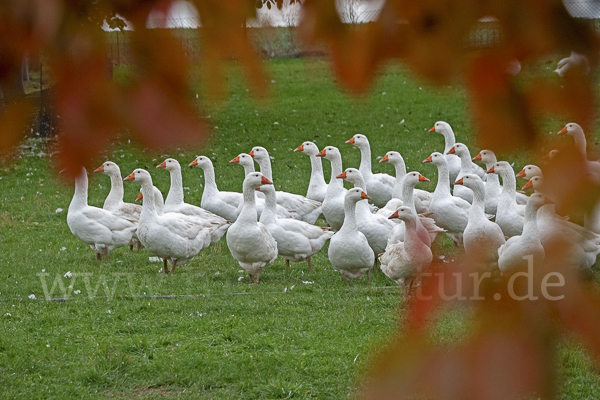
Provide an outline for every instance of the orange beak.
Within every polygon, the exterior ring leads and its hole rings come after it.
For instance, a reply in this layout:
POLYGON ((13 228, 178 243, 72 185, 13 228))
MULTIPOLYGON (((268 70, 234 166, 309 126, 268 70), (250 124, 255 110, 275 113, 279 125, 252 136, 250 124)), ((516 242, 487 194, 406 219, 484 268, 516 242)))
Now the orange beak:
POLYGON ((136 178, 135 177, 133 172, 130 174, 125 178, 123 179, 126 181, 132 181, 136 178))
POLYGON ((265 177, 263 176, 261 179, 261 184, 265 185, 268 184, 272 184, 272 182, 265 177))
POLYGON ((431 163, 432 161, 432 156, 429 156, 427 159, 423 160, 422 164, 423 163, 431 163))
POLYGON ((248 154, 252 157, 254 157, 254 152, 252 151, 251 150, 248 154))
POLYGON ((260 191, 260 187, 258 187, 254 189, 257 191, 260 191))
POLYGON ((338 179, 346 179, 347 177, 345 170, 344 172, 336 177, 338 179))
POLYGON ((463 185, 463 178, 460 179, 453 184, 457 185, 463 185))
POLYGON ((396 211, 389 217, 387 218, 389 219, 398 218, 398 211, 396 211))
POLYGON ((304 146, 302 145, 298 146, 294 151, 295 152, 302 151, 304 150, 304 146))
POLYGON ((101 166, 94 170, 95 173, 100 172, 104 172, 104 164, 101 165, 101 166))
POLYGON ((353 136, 352 138, 346 141, 345 143, 352 144, 356 143, 355 142, 355 140, 353 136))
POLYGON ((234 159, 230 160, 230 163, 238 163, 239 165, 240 160, 239 156, 235 157, 234 159))
POLYGON ((455 147, 453 147, 445 154, 455 154, 455 147))
POLYGON ((166 168, 166 161, 163 161, 161 164, 157 165, 156 169, 157 168, 166 168))
POLYGON ((567 126, 563 127, 559 132, 558 130, 557 134, 566 134, 567 132, 567 126))
POLYGON ((198 163, 197 159, 194 159, 188 166, 192 167, 193 166, 197 166, 198 164, 198 163))
POLYGON ((60 170, 59 173, 59 174, 63 174, 67 172, 69 170, 66 168, 64 168, 60 170))
POLYGON ((435 132, 435 125, 428 131, 429 132, 435 132))
POLYGON ((319 157, 325 157, 326 155, 326 151, 324 148, 323 150, 319 152, 316 156, 319 157))
POLYGON ((371 197, 369 197, 364 191, 362 192, 361 193, 361 198, 364 199, 371 199, 371 197))
POLYGON ((429 182, 430 180, 422 175, 420 173, 419 175, 419 182, 429 182))
POLYGON ((533 188, 533 180, 529 180, 522 188, 522 190, 527 190, 525 189, 533 188))
POLYGON ((522 178, 526 177, 525 168, 523 168, 516 176, 516 178, 522 178))
POLYGON ((380 164, 382 162, 388 162, 389 160, 387 153, 383 158, 379 160, 380 164))
POLYGON ((493 166, 487 171, 485 172, 488 173, 494 173, 495 171, 494 172, 494 168, 493 166))
POLYGON ((482 159, 481 154, 476 155, 475 157, 473 157, 472 161, 482 161, 482 159))
POLYGON ((135 202, 137 202, 143 199, 143 196, 141 192, 140 192, 137 197, 136 196, 135 202))

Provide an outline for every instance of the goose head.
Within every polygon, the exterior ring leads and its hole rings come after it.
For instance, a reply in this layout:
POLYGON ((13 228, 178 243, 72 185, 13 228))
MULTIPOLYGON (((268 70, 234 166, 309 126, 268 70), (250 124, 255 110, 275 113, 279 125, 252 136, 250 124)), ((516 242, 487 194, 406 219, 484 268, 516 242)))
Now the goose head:
POLYGON ((459 157, 461 158, 466 157, 470 158, 470 152, 467 146, 461 143, 457 143, 446 153, 449 154, 455 154, 459 157))
POLYGON ((242 153, 230 161, 230 163, 235 163, 240 165, 244 167, 251 166, 255 165, 254 164, 252 157, 250 155, 245 153, 242 153))
POLYGON ((252 188, 252 189, 256 189, 262 185, 272 185, 272 182, 263 176, 263 174, 259 172, 252 172, 247 175, 244 180, 244 187, 248 186, 252 188))
POLYGON ((333 146, 327 146, 317 154, 317 157, 323 157, 331 161, 337 157, 341 158, 341 154, 339 151, 339 149, 333 146))
POLYGON ((410 208, 405 206, 400 206, 391 216, 387 218, 390 219, 398 218, 406 222, 407 221, 414 220, 415 218, 414 214, 410 208))
POLYGON ((543 177, 541 176, 534 176, 521 188, 524 190, 531 188, 535 190, 541 190, 543 183, 543 177))
POLYGON ((203 169, 212 166, 212 162, 208 157, 204 156, 197 156, 189 165, 190 167, 195 166, 196 166, 203 169))
POLYGON ((379 160, 380 163, 384 162, 388 162, 394 165, 396 165, 404 162, 403 158, 399 152, 393 151, 388 151, 384 156, 384 157, 379 160))
POLYGON ((317 155, 319 152, 319 150, 315 143, 314 143, 310 141, 306 141, 294 150, 296 152, 301 152, 310 156, 317 155))
POLYGON ((514 170, 513 172, 511 165, 506 161, 499 161, 494 164, 488 171, 485 172, 490 173, 494 173, 500 175, 505 172, 510 172, 514 174, 514 170))
POLYGON ((343 173, 337 176, 338 179, 343 179, 348 181, 354 185, 357 186, 364 186, 364 180, 362 175, 358 169, 352 168, 347 168, 343 173))
POLYGON ((414 171, 407 173, 404 178, 403 183, 405 185, 411 185, 409 186, 415 187, 418 183, 423 182, 429 182, 430 180, 418 172, 414 171))
POLYGON ((429 132, 433 132, 438 133, 444 135, 449 134, 453 135, 453 132, 451 127, 447 122, 443 121, 437 121, 434 125, 429 131, 429 132))
POLYGON ((369 146, 369 142, 366 136, 361 134, 356 134, 350 139, 344 143, 353 144, 360 149, 364 148, 369 146))
POLYGON ((493 151, 489 150, 483 150, 471 160, 476 161, 480 161, 487 165, 495 164, 497 161, 496 157, 493 151))
POLYGON ((360 188, 352 188, 346 193, 346 197, 345 197, 348 201, 356 203, 357 202, 364 199, 370 199, 370 197, 360 188))
POLYGON ((533 193, 529 198, 527 202, 526 208, 528 209, 532 208, 535 210, 537 210, 541 207, 546 204, 554 204, 553 202, 544 195, 540 193, 533 193))
POLYGON ((172 158, 167 158, 167 159, 157 166, 156 168, 164 168, 170 172, 177 171, 181 171, 181 167, 178 161, 172 158))
POLYGON ((481 188, 483 191, 484 187, 484 186, 483 182, 479 176, 474 174, 465 174, 463 177, 454 183, 456 185, 462 185, 469 188, 470 189, 481 188))
POLYGON ((555 149, 552 150, 542 157, 542 159, 547 160, 551 159, 555 157, 559 154, 559 150, 555 149))
POLYGON ((543 176, 541 169, 538 166, 534 165, 527 165, 515 176, 518 178, 525 178, 530 179, 536 176, 543 176))
POLYGON ((141 184, 148 183, 152 184, 152 180, 151 176, 149 172, 143 169, 138 168, 134 170, 131 174, 124 178, 124 181, 132 181, 141 184))
POLYGON ((447 161, 444 155, 438 152, 433 152, 428 158, 423 161, 423 163, 431 163, 437 166, 447 165, 447 161))
POLYGON ((263 147, 259 146, 256 146, 252 148, 252 150, 248 154, 258 162, 268 161, 270 162, 269 154, 267 150, 263 147))
POLYGON ((575 123, 567 123, 561 130, 556 133, 559 134, 567 134, 573 137, 574 136, 578 136, 584 135, 583 129, 582 128, 579 124, 575 123))
POLYGON ((120 176, 120 169, 116 163, 109 161, 105 161, 101 166, 94 170, 95 173, 101 172, 107 175, 119 174, 120 176))

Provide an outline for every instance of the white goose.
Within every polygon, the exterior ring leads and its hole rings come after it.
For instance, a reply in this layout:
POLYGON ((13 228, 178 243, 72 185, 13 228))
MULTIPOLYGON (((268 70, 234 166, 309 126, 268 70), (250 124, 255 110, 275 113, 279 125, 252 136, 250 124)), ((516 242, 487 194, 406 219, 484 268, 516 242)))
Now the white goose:
MULTIPOLYGON (((501 186, 497 175, 490 174, 486 174, 485 186, 486 190, 486 213, 493 215, 495 215, 497 210, 497 203, 502 191, 502 184, 501 186)), ((484 163, 486 167, 486 171, 493 167, 497 160, 494 152, 490 150, 482 150, 478 155, 473 158, 473 161, 480 161, 484 163)), ((516 200, 517 204, 524 205, 528 202, 528 196, 520 192, 516 192, 516 200)))
POLYGON ((334 234, 330 241, 328 252, 328 256, 333 268, 341 272, 345 280, 360 278, 366 273, 370 279, 370 268, 374 264, 375 258, 373 253, 364 234, 359 231, 355 217, 356 203, 363 199, 369 199, 369 196, 359 188, 352 188, 346 193, 344 201, 345 211, 345 216, 343 224, 340 230, 334 234))
POLYGON ((277 257, 278 253, 276 241, 264 224, 257 222, 257 213, 255 203, 255 189, 262 185, 270 185, 273 183, 259 172, 252 172, 245 177, 243 185, 243 190, 244 202, 242 210, 237 219, 227 232, 227 244, 232 255, 239 263, 242 268, 249 274, 250 281, 258 285, 263 267, 272 264, 277 257), (257 275, 255 279, 253 275, 257 275))
POLYGON ((165 213, 173 212, 193 216, 199 217, 220 227, 219 229, 212 231, 212 243, 218 242, 228 229, 230 222, 219 216, 211 212, 194 205, 189 204, 184 202, 184 194, 182 180, 181 167, 178 161, 168 157, 166 160, 157 166, 157 168, 163 168, 170 172, 170 188, 165 201, 164 210, 165 213))
MULTIPOLYGON (((249 155, 245 153, 241 153, 229 162, 231 163, 238 164, 244 168, 244 177, 250 173, 255 171, 253 158, 249 155)), ((257 214, 260 219, 265 206, 265 197, 263 192, 257 192, 256 195, 257 195, 256 202, 257 214)), ((279 204, 278 203, 276 209, 278 218, 292 218, 292 213, 291 213, 279 204)), ((243 203, 243 195, 242 199, 239 204, 238 209, 238 216, 242 209, 243 203)))
POLYGON ((402 206, 394 213, 391 218, 400 218, 406 227, 405 241, 397 243, 388 247, 384 254, 380 255, 381 269, 385 274, 403 288, 405 297, 409 296, 414 280, 431 265, 433 257, 430 247, 421 241, 417 234, 417 219, 413 211, 408 207, 402 206), (405 285, 409 282, 408 291, 405 285))
POLYGON ((327 222, 332 229, 337 230, 341 229, 344 220, 345 212, 345 195, 347 192, 343 185, 343 181, 337 178, 343 171, 341 154, 337 148, 332 146, 326 146, 321 152, 317 154, 317 157, 323 157, 331 162, 331 176, 325 198, 323 202, 322 209, 323 214, 327 222))
POLYGON ((463 185, 472 190, 473 196, 473 202, 469 213, 468 222, 463 234, 463 242, 466 255, 472 263, 482 269, 488 269, 497 266, 498 256, 498 248, 506 242, 501 228, 495 223, 490 221, 485 214, 485 185, 479 176, 472 174, 466 174, 457 181, 454 185, 463 185))
POLYGON ((540 241, 540 237, 537 222, 537 212, 539 208, 545 204, 546 200, 542 194, 535 193, 530 196, 526 206, 525 215, 526 213, 522 234, 514 236, 507 240, 505 244, 498 249, 499 254, 498 265, 502 274, 506 276, 518 271, 528 270, 529 262, 533 262, 533 268, 541 268, 543 262, 545 257, 545 251, 540 241))
POLYGON ((202 208, 230 221, 236 221, 243 198, 241 193, 226 191, 220 191, 217 186, 215 178, 214 167, 212 162, 207 156, 197 156, 188 166, 196 166, 202 169, 204 173, 205 184, 200 204, 202 208))
MULTIPOLYGON (((102 208, 109 211, 117 216, 131 221, 137 223, 138 220, 141 213, 142 207, 136 204, 126 203, 123 201, 124 191, 122 178, 120 169, 116 163, 110 161, 106 161, 93 172, 97 173, 100 172, 110 177, 111 183, 111 188, 102 208)), ((140 241, 138 240, 135 231, 129 245, 131 251, 135 245, 139 252, 142 246, 140 241)))
MULTIPOLYGON (((475 174, 479 176, 484 172, 482 168, 473 163, 468 147, 461 143, 456 143, 446 154, 456 154, 459 158, 462 165, 456 180, 458 180, 467 174, 475 174)), ((458 187, 454 186, 453 194, 466 200, 471 204, 473 201, 473 192, 464 186, 459 185, 458 187)))
MULTIPOLYGON (((287 210, 293 213, 293 218, 314 224, 322 212, 321 203, 307 198, 303 196, 283 191, 277 191, 277 202, 287 210)), ((249 154, 258 164, 262 173, 267 179, 272 180, 271 160, 267 150, 259 146, 255 146, 249 154)))
POLYGON ((392 192, 395 184, 395 180, 391 175, 381 173, 373 174, 371 163, 371 153, 369 141, 365 135, 357 134, 345 142, 354 145, 361 151, 361 161, 359 169, 365 180, 367 186, 366 188, 373 203, 378 207, 384 207, 392 197, 392 192))
POLYGON ((151 177, 148 171, 141 169, 136 169, 123 180, 132 181, 141 185, 141 190, 144 198, 143 207, 138 226, 137 234, 139 239, 147 250, 163 259, 163 270, 165 274, 169 273, 167 262, 173 264, 172 273, 177 266, 185 263, 211 244, 211 238, 215 232, 221 229, 221 225, 201 220, 196 217, 175 213, 167 213, 159 215, 155 206, 156 199, 151 177))
POLYGON ((471 205, 465 200, 459 197, 452 196, 450 192, 450 186, 448 164, 446 157, 439 152, 435 152, 422 163, 433 163, 438 169, 438 180, 430 205, 429 210, 433 213, 432 217, 438 226, 448 231, 446 233, 455 243, 462 244, 462 234, 468 222, 468 215, 471 205))
POLYGON ((505 161, 499 161, 492 166, 487 172, 489 174, 493 173, 499 175, 503 180, 502 191, 498 203, 495 222, 500 226, 505 236, 511 237, 521 234, 525 220, 525 206, 517 204, 516 199, 516 180, 514 172, 509 163, 505 161))
MULTIPOLYGON (((545 204, 538 210, 537 217, 537 222, 540 234, 540 240, 545 249, 547 254, 554 254, 561 258, 560 264, 577 269, 586 269, 591 267, 596 261, 598 254, 600 254, 600 235, 597 234, 581 226, 566 220, 556 215, 554 204, 545 204), (558 246, 562 249, 558 254, 552 250, 558 246)), ((543 176, 533 176, 523 188, 524 189, 533 188, 536 193, 543 193, 543 176)))
POLYGON ((314 270, 311 260, 311 256, 320 251, 325 244, 327 240, 333 236, 333 232, 328 229, 309 224, 303 221, 291 219, 278 219, 275 212, 276 200, 276 192, 273 185, 263 185, 257 189, 266 195, 266 206, 260 218, 260 222, 265 225, 277 243, 277 248, 279 255, 285 259, 287 268, 291 262, 300 262, 306 260, 311 270, 314 270))
POLYGON ((325 181, 323 173, 321 158, 317 157, 319 150, 317 146, 312 141, 306 141, 294 150, 296 152, 302 152, 310 157, 311 167, 311 174, 308 188, 306 196, 309 199, 317 201, 322 203, 324 200, 328 185, 325 181))
POLYGON ((88 205, 87 201, 88 197, 88 184, 87 171, 82 167, 80 173, 75 180, 75 189, 73 197, 68 209, 67 218, 67 223, 73 235, 80 239, 89 245, 96 254, 96 258, 100 260, 102 254, 107 261, 108 255, 113 249, 127 245, 130 241, 138 225, 131 221, 118 217, 109 211, 88 205))
MULTIPOLYGON (((405 206, 412 210, 414 214, 419 217, 416 220, 416 231, 418 236, 426 245, 431 246, 431 244, 435 239, 438 233, 445 231, 438 227, 433 219, 421 214, 417 215, 413 193, 416 185, 421 182, 427 182, 430 180, 417 172, 411 172, 405 175, 403 182, 403 189, 402 198, 405 206)), ((400 224, 395 226, 388 240, 388 246, 404 241, 405 230, 404 221, 400 224)))
MULTIPOLYGON (((396 223, 381 215, 370 213, 368 202, 365 200, 360 200, 356 205, 355 216, 358 230, 364 234, 375 256, 385 251, 389 237, 396 223)), ((360 171, 354 168, 348 168, 336 178, 346 180, 352 183, 355 188, 361 188, 363 192, 368 193, 365 189, 366 184, 360 171)), ((374 264, 374 270, 376 270, 376 264, 374 264)), ((375 257, 375 262, 378 260, 375 257)))

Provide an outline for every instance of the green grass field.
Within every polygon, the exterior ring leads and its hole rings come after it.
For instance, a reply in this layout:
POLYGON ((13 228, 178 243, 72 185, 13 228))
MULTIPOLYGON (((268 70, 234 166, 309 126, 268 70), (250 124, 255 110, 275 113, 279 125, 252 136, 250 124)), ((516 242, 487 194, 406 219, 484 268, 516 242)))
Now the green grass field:
MULTIPOLYGON (((73 189, 57 176, 52 166, 53 143, 33 138, 20 147, 18 158, 4 161, 0 170, 0 367, 0 397, 5 398, 207 398, 344 398, 357 396, 365 365, 404 324, 402 291, 381 273, 368 285, 365 277, 347 285, 326 259, 326 248, 314 258, 314 273, 302 262, 287 270, 282 259, 264 269, 260 285, 249 285, 247 276, 231 256, 223 239, 169 276, 161 274, 162 263, 150 262, 148 251, 130 253, 124 248, 114 250, 108 262, 97 262, 92 251, 70 233, 65 220, 73 189), (48 298, 68 298, 64 301, 44 301, 48 298)), ((432 191, 437 173, 434 166, 420 164, 432 151, 443 151, 443 137, 426 131, 440 118, 449 122, 476 155, 465 91, 458 87, 431 89, 399 67, 387 69, 368 98, 351 99, 336 87, 325 60, 269 60, 274 97, 267 104, 252 101, 243 81, 234 77, 226 101, 203 110, 214 133, 208 148, 191 148, 163 154, 140 150, 123 137, 106 156, 93 162, 98 166, 107 159, 118 163, 124 176, 139 167, 148 166, 156 184, 166 195, 169 183, 167 171, 153 169, 169 155, 186 165, 197 155, 207 155, 214 161, 219 189, 240 191, 244 170, 228 161, 258 144, 267 148, 273 158, 275 187, 300 194, 306 193, 310 169, 308 156, 291 151, 305 140, 314 140, 318 146, 335 145, 342 150, 344 167, 359 167, 359 151, 344 142, 357 132, 369 136, 374 158, 396 149, 403 154, 409 170, 417 170, 434 181, 422 187, 432 191)), ((576 343, 560 343, 560 394, 564 399, 590 399, 600 397, 600 375, 584 349, 576 343)), ((469 310, 457 309, 444 314, 431 336, 436 343, 457 343, 468 334, 469 310)), ((200 204, 203 180, 200 168, 184 168, 183 175, 187 203, 200 204)), ((101 207, 110 187, 108 176, 90 176, 89 204, 101 207)), ((126 201, 134 201, 140 186, 126 182, 126 201)), ((517 153, 515 170, 529 161, 527 155, 517 153)), ((375 171, 393 173, 392 167, 375 163, 375 171)), ((436 253, 452 248, 448 242, 436 243, 436 253)), ((125 80, 130 71, 122 68, 115 74, 125 80)), ((329 163, 324 161, 325 174, 329 178, 329 163)))

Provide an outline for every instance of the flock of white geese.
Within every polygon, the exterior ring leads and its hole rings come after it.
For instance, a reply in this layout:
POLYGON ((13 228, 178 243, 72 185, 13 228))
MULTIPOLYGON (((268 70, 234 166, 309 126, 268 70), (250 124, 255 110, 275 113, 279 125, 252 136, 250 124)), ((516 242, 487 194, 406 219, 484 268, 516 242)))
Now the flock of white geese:
MULTIPOLYGON (((181 167, 177 160, 169 158, 157 166, 170 172, 170 187, 166 200, 153 184, 151 175, 146 169, 136 169, 123 179, 141 185, 142 206, 123 201, 123 181, 118 165, 108 160, 95 170, 111 177, 111 189, 101 209, 87 203, 87 173, 84 168, 76 178, 74 195, 68 210, 67 223, 72 233, 89 245, 100 259, 114 249, 125 245, 143 247, 163 260, 164 273, 168 273, 226 235, 227 244, 232 256, 249 275, 250 282, 258 283, 263 268, 273 263, 279 254, 288 263, 306 261, 312 270, 311 257, 329 241, 328 256, 332 267, 341 273, 345 280, 359 278, 376 268, 378 259, 382 271, 406 290, 410 288, 418 272, 428 269, 432 261, 431 245, 438 234, 443 233, 463 248, 470 261, 487 270, 498 269, 504 276, 525 267, 526 256, 532 256, 535 263, 543 262, 546 247, 552 244, 552 236, 559 232, 569 241, 568 263, 574 268, 585 269, 593 265, 600 250, 600 236, 594 227, 599 225, 596 217, 588 216, 589 227, 580 226, 555 213, 554 205, 543 193, 543 174, 539 166, 527 165, 517 176, 508 161, 497 161, 492 150, 483 150, 472 159, 466 144, 455 143, 455 135, 449 123, 438 121, 430 131, 443 135, 445 142, 444 153, 435 152, 422 162, 434 164, 438 170, 437 184, 433 193, 415 188, 419 183, 429 180, 418 172, 408 172, 400 152, 390 151, 378 161, 395 166, 395 176, 372 172, 370 145, 366 135, 356 134, 348 142, 361 150, 361 167, 343 169, 340 150, 330 145, 320 151, 313 142, 307 141, 294 150, 309 155, 312 169, 306 196, 274 190, 270 156, 264 147, 254 147, 249 154, 242 153, 229 162, 244 166, 243 193, 219 191, 212 162, 207 156, 199 156, 188 165, 203 169, 205 184, 200 206, 185 203, 181 167), (519 176, 530 179, 524 188, 533 187, 535 192, 529 196, 517 191, 516 180, 519 176), (331 162, 331 178, 327 184, 323 176, 322 157, 331 162), (354 189, 344 189, 343 180, 352 182, 354 189), (321 216, 329 227, 314 225, 321 216), (254 161, 259 165, 260 172, 255 172, 254 161), (483 162, 485 169, 472 161, 483 162)), ((585 137, 579 124, 569 123, 559 132, 571 135, 585 154, 585 137)), ((600 163, 589 161, 591 168, 600 168, 600 163)))

